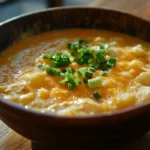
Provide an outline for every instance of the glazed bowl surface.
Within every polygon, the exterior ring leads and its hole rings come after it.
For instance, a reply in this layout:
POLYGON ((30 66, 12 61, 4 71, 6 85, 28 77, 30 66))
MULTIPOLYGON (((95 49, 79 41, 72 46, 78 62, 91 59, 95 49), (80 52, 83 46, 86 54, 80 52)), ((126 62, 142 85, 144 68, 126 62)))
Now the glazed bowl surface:
MULTIPOLYGON (((26 110, 25 108, 15 104, 8 101, 3 98, 0 98, 0 119, 5 123, 11 128, 20 134, 31 140, 35 143, 33 147, 38 145, 38 147, 53 148, 68 148, 72 149, 83 148, 87 147, 90 148, 105 148, 112 146, 128 144, 145 133, 150 130, 150 102, 139 106, 133 107, 119 111, 109 114, 101 114, 93 116, 81 117, 62 117, 49 114, 45 114, 38 112, 30 110, 26 110)), ((45 32, 56 29, 77 28, 89 28, 104 29, 112 31, 115 31, 131 35, 141 39, 145 41, 150 42, 150 22, 126 13, 103 9, 98 8, 84 7, 68 7, 64 8, 57 8, 45 10, 17 17, 0 24, 0 49, 1 51, 15 43, 19 41, 23 33, 28 33, 36 35, 45 32)))

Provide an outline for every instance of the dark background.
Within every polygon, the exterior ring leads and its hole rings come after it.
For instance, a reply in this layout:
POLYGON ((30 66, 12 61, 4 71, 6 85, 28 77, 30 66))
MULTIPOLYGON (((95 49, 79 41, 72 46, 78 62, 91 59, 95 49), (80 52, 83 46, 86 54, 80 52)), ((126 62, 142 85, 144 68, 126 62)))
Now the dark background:
POLYGON ((90 3, 92 1, 90 0, 59 0, 0 0, 0 22, 4 21, 15 16, 17 16, 21 14, 35 11, 46 8, 51 7, 58 5, 68 6, 75 5, 85 5, 90 3))

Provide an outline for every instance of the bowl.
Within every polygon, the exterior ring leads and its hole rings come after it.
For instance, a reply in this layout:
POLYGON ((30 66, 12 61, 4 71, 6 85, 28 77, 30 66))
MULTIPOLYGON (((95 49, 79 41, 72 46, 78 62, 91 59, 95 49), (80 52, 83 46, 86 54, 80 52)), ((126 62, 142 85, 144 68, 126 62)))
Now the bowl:
MULTIPOLYGON (((92 116, 80 117, 69 117, 57 116, 50 114, 45 114, 31 110, 27 110, 23 107, 8 101, 1 97, 0 100, 0 119, 15 131, 32 141, 33 149, 82 149, 94 149, 98 148, 105 149, 109 148, 114 149, 121 149, 125 146, 131 143, 145 133, 149 131, 150 127, 150 102, 142 105, 129 108, 108 114, 101 114, 92 116)), ((128 34, 149 42, 150 42, 150 22, 126 13, 104 9, 87 7, 67 7, 63 8, 57 8, 44 10, 37 12, 20 16, 1 23, 0 24, 0 49, 1 51, 20 40, 23 33, 37 34, 49 31, 54 29, 75 28, 89 28, 104 29, 128 34)))

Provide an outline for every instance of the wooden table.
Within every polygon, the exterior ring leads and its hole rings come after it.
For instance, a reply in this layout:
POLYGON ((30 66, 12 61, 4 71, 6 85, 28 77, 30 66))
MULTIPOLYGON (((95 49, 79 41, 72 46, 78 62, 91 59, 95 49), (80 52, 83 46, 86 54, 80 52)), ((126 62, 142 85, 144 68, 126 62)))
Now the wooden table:
POLYGON ((124 11, 135 14, 135 15, 139 16, 148 20, 150 20, 150 0, 95 0, 91 5, 93 6, 107 8, 118 10, 124 11))
MULTIPOLYGON (((108 8, 126 11, 135 14, 144 18, 150 20, 150 0, 97 0, 91 4, 90 5, 92 6, 108 8)), ((30 141, 21 136, 13 131, 9 128, 2 122, 0 120, 0 150, 31 150, 31 145, 30 141)), ((132 149, 133 150, 150 150, 150 133, 147 133, 144 137, 133 144, 132 149)))

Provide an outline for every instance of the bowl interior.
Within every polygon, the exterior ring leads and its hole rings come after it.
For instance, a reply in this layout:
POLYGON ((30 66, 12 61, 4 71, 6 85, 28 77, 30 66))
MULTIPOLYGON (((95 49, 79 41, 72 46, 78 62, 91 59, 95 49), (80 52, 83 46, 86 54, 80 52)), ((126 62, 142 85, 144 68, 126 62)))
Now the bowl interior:
MULTIPOLYGON (((64 8, 56 8, 33 13, 20 16, 0 24, 0 51, 4 50, 6 48, 22 39, 22 34, 27 33, 33 35, 39 34, 45 32, 56 29, 75 28, 89 28, 104 29, 108 30, 115 31, 131 35, 146 41, 150 43, 150 37, 149 39, 150 31, 150 22, 131 15, 126 13, 109 10, 103 9, 94 8, 86 7, 66 7, 64 8)), ((96 115, 95 117, 103 116, 103 117, 107 116, 115 115, 126 112, 134 112, 133 110, 139 109, 140 108, 142 109, 148 105, 150 105, 150 103, 149 103, 139 106, 138 106, 124 110, 119 111, 111 114, 103 115, 96 115)), ((2 104, 6 106, 12 107, 15 109, 19 109, 26 112, 27 110, 21 107, 16 105, 9 102, 5 102, 5 100, 1 98, 0 103, 4 103, 2 104)), ((28 113, 33 113, 37 115, 46 116, 52 116, 54 115, 43 114, 37 113, 39 112, 29 111, 28 109, 28 113)), ((79 118, 81 117, 76 117, 79 118)))

